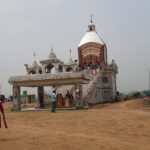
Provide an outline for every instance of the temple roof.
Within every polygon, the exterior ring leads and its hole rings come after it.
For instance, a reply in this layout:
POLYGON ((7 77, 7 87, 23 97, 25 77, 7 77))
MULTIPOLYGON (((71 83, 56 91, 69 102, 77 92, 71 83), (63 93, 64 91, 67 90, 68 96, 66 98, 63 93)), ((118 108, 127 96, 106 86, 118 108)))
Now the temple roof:
POLYGON ((41 60, 40 62, 43 66, 43 64, 54 63, 58 62, 62 64, 63 64, 63 61, 62 61, 55 56, 57 55, 53 52, 53 48, 51 48, 51 51, 47 59, 45 60, 41 60))
POLYGON ((104 43, 98 35, 96 31, 95 30, 95 24, 94 26, 92 19, 92 15, 91 18, 90 22, 88 26, 88 30, 87 31, 81 40, 78 46, 79 47, 87 43, 92 42, 97 43, 103 45, 104 45, 104 43))
POLYGON ((33 61, 33 64, 29 66, 28 64, 25 64, 25 66, 28 72, 29 70, 30 72, 30 70, 38 68, 41 69, 42 67, 38 65, 39 64, 35 61, 33 61))
POLYGON ((43 85, 47 86, 55 84, 63 84, 65 85, 79 82, 85 84, 83 83, 88 83, 90 79, 89 78, 85 73, 86 72, 80 72, 72 73, 67 72, 63 73, 47 74, 34 74, 30 75, 16 76, 11 76, 8 81, 10 83, 16 86, 27 86, 31 87, 43 85))
POLYGON ((51 51, 48 58, 51 59, 57 59, 56 55, 53 51, 53 48, 51 48, 51 51))
POLYGON ((70 55, 67 63, 63 64, 66 66, 73 66, 77 64, 72 60, 71 53, 71 48, 70 51, 70 55))
POLYGON ((92 42, 97 43, 103 45, 104 45, 104 42, 103 42, 95 31, 88 31, 90 32, 86 32, 86 33, 81 40, 78 46, 79 47, 87 43, 92 42))

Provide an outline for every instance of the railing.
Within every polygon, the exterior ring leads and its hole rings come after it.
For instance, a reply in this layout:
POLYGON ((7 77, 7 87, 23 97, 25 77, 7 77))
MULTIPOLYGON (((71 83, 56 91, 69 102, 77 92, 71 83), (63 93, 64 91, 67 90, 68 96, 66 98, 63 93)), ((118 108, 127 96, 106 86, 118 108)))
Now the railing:
POLYGON ((88 102, 86 101, 89 101, 90 97, 92 97, 93 92, 94 93, 96 82, 97 84, 97 80, 100 74, 100 71, 102 70, 98 69, 97 68, 96 72, 92 77, 88 88, 84 96, 84 98, 83 98, 87 106, 88 102))

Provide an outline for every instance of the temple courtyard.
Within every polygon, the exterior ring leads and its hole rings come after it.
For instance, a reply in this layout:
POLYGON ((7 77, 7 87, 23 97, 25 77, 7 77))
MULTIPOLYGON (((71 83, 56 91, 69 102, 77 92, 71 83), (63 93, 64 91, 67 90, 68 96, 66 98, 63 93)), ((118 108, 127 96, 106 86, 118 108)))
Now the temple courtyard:
POLYGON ((2 128, 0 130, 0 150, 61 150, 150 150, 150 107, 145 106, 142 98, 133 100, 115 103, 111 104, 97 105, 89 109, 69 110, 59 110, 55 113, 51 113, 51 112, 47 110, 35 111, 13 112, 10 111, 12 106, 5 103, 4 105, 5 109, 6 117, 8 125, 8 129, 2 128))

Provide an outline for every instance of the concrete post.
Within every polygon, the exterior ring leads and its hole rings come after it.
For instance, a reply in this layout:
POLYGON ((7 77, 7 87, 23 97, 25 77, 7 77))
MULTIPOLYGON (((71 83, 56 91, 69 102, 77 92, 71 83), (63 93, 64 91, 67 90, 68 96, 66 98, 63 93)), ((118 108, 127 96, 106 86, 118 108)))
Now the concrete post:
POLYGON ((21 102, 20 91, 20 87, 18 86, 13 86, 13 111, 16 111, 21 110, 21 102))
POLYGON ((75 97, 76 103, 76 107, 79 108, 83 107, 83 94, 82 83, 76 83, 75 86, 75 97))
POLYGON ((39 86, 38 89, 38 98, 40 106, 38 107, 43 108, 44 106, 44 90, 43 86, 39 86))

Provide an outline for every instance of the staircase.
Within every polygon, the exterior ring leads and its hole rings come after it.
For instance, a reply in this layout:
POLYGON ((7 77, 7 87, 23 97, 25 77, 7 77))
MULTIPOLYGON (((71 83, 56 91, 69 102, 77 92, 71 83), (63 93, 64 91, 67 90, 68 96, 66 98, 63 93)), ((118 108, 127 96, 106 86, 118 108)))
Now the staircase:
MULTIPOLYGON (((98 82, 98 78, 101 74, 101 73, 100 69, 97 69, 95 74, 92 74, 91 70, 85 70, 85 73, 88 78, 90 78, 90 80, 89 84, 83 84, 83 102, 84 104, 83 103, 84 106, 88 106, 89 103, 93 103, 94 99, 95 101, 96 89, 96 85, 98 82)), ((61 86, 57 88, 57 93, 59 93, 63 94, 64 97, 67 91, 68 90, 72 95, 75 91, 75 85, 64 85, 66 86, 61 86)))
POLYGON ((83 85, 83 96, 84 106, 87 106, 92 100, 93 102, 93 97, 95 96, 96 92, 96 86, 98 78, 101 74, 100 70, 99 69, 95 70, 97 71, 95 75, 92 76, 90 71, 89 73, 90 78, 91 76, 91 80, 89 84, 87 84, 83 85))

